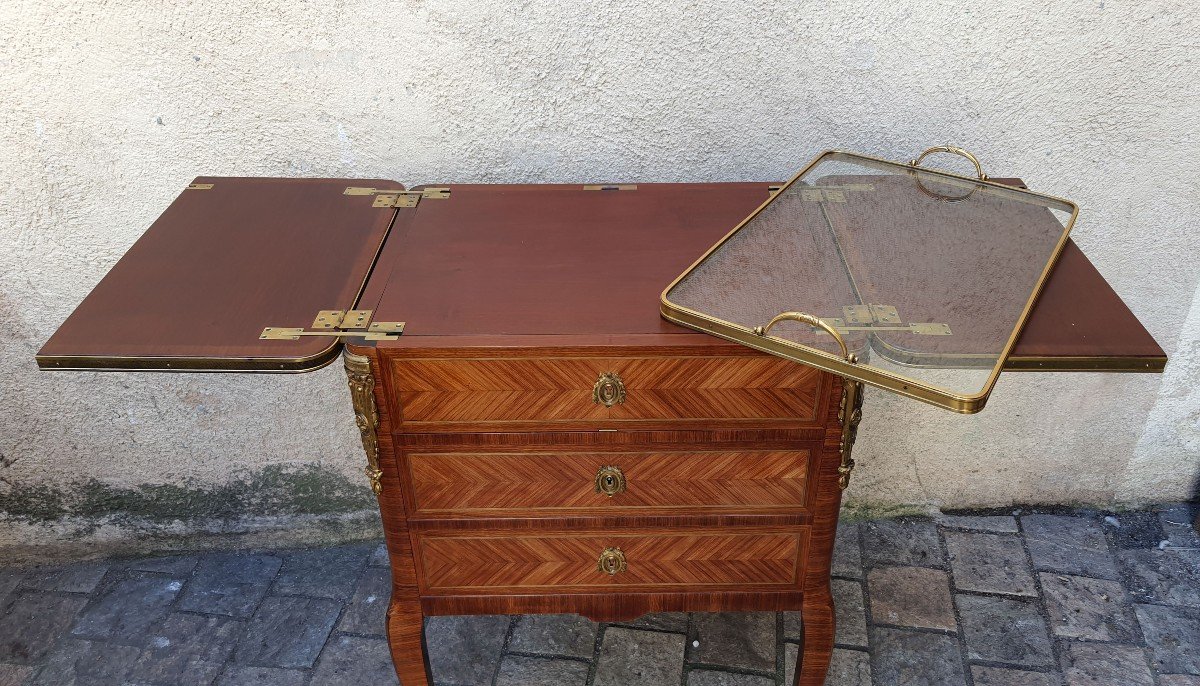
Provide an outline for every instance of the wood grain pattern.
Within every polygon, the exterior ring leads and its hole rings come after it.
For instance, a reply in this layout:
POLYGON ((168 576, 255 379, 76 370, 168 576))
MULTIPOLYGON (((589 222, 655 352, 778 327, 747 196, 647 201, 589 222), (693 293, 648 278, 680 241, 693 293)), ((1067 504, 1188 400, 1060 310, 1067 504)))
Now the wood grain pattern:
MULTIPOLYGON (((759 611, 800 610, 806 613, 806 640, 800 672, 806 679, 824 671, 832 645, 832 601, 828 591, 828 571, 840 492, 837 486, 839 381, 827 374, 817 373, 810 419, 787 425, 748 426, 737 420, 712 420, 697 424, 683 419, 625 426, 614 431, 577 430, 573 424, 550 423, 545 431, 427 433, 393 421, 402 399, 394 374, 387 373, 376 386, 381 416, 380 457, 384 486, 380 504, 397 586, 388 617, 391 642, 403 686, 428 686, 418 627, 424 614, 575 612, 597 620, 627 620, 651 611, 759 611), (797 453, 806 452, 804 506, 768 509, 746 506, 707 510, 695 507, 550 511, 519 507, 473 513, 457 511, 441 515, 416 511, 408 454, 546 456, 581 454, 597 460, 626 454, 703 453, 797 453), (631 555, 625 578, 592 579, 599 551, 615 544, 631 555), (515 539, 526 554, 546 561, 510 568, 498 552, 515 539), (545 546, 547 538, 574 543, 568 546, 545 546), (677 546, 663 546, 661 538, 677 540, 677 546), (827 530, 817 531, 808 526, 816 521, 827 530), (663 549, 669 559, 654 561, 663 549)), ((563 347, 558 351, 570 357, 647 357, 654 348, 613 347, 563 347)), ((391 370, 403 352, 350 345, 353 352, 370 355, 376 366, 391 370)), ((499 346, 489 349, 489 357, 527 358, 531 348, 543 357, 555 347, 519 348, 499 346)), ((478 350, 433 348, 422 355, 454 361, 479 358, 478 350)), ((684 350, 673 346, 660 349, 670 357, 711 357, 712 342, 684 350)))
POLYGON ((195 182, 213 184, 208 190, 184 190, 84 300, 38 353, 39 365, 48 368, 201 369, 280 371, 301 371, 317 368, 335 359, 341 346, 337 338, 305 337, 295 341, 258 339, 265 327, 309 327, 318 309, 348 309, 354 305, 396 211, 372 207, 371 197, 343 195, 346 186, 357 185, 401 189, 401 185, 381 180, 240 178, 200 177, 195 182))
POLYGON ((596 426, 651 420, 699 423, 712 420, 762 419, 789 422, 813 421, 820 374, 814 369, 769 356, 740 355, 725 357, 601 357, 583 358, 553 357, 533 358, 505 357, 469 359, 396 358, 392 370, 403 424, 406 430, 480 430, 476 423, 503 424, 509 430, 519 430, 521 424, 587 423, 596 426), (619 373, 627 390, 625 402, 608 408, 593 401, 592 387, 603 372, 619 373))
POLYGON ((665 593, 640 593, 621 588, 619 593, 603 590, 598 592, 565 594, 547 593, 512 595, 445 595, 425 596, 421 597, 421 609, 427 615, 516 614, 552 614, 569 613, 578 614, 597 622, 622 622, 636 619, 648 613, 667 612, 718 612, 759 611, 770 612, 794 610, 802 605, 802 594, 799 590, 776 591, 677 591, 665 593))
POLYGON ((397 466, 388 375, 381 373, 381 361, 372 347, 347 346, 351 352, 368 357, 375 380, 374 391, 378 415, 378 443, 382 490, 378 497, 392 577, 391 597, 386 615, 386 629, 394 666, 402 686, 432 686, 432 678, 425 649, 423 623, 417 574, 408 522, 404 514, 404 502, 397 466))
POLYGON ((756 507, 801 508, 805 505, 808 451, 752 451, 708 452, 695 450, 683 452, 566 453, 554 454, 486 453, 409 453, 405 455, 417 515, 465 513, 512 508, 627 511, 639 509, 686 507, 694 511, 756 507), (600 468, 611 465, 620 469, 627 482, 626 491, 610 496, 595 491, 594 482, 600 468))
POLYGON ((418 540, 418 560, 423 573, 425 593, 485 591, 489 592, 551 590, 558 591, 621 587, 649 590, 677 588, 700 589, 796 585, 799 555, 807 536, 807 529, 779 530, 748 528, 735 531, 704 530, 640 531, 630 529, 586 535, 548 530, 535 535, 498 532, 489 535, 435 536, 427 533, 418 540), (628 571, 609 576, 596 570, 598 555, 608 547, 620 547, 628 561, 628 571))

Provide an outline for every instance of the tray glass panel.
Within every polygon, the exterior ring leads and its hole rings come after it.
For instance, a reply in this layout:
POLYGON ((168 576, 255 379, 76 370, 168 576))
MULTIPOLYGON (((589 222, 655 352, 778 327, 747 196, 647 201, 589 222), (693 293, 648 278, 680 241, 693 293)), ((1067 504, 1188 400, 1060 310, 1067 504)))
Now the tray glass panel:
POLYGON ((981 410, 1035 299, 1060 252, 1078 211, 1069 201, 964 176, 845 152, 828 152, 819 156, 664 291, 661 312, 673 321, 960 412, 981 410), (855 361, 847 362, 835 337, 820 327, 790 320, 779 322, 764 335, 754 331, 785 311, 813 315, 837 330, 855 361))

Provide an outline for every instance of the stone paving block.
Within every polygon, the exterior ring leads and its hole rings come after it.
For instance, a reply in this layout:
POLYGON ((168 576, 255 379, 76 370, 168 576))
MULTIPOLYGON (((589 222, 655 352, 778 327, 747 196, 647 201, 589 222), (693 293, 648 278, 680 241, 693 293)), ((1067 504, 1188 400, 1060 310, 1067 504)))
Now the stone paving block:
POLYGON ((95 562, 63 567, 41 568, 28 570, 21 583, 22 587, 43 590, 76 593, 92 593, 111 566, 107 563, 95 562))
POLYGON ((835 604, 835 643, 841 645, 866 647, 867 643, 867 629, 863 588, 860 582, 834 579, 832 583, 832 592, 835 604))
POLYGON ((1020 539, 1014 536, 1000 534, 947 531, 945 537, 955 588, 961 590, 1029 596, 1036 596, 1037 592, 1030 566, 1020 539))
POLYGON ((312 666, 325 643, 341 610, 341 605, 332 600, 291 597, 270 597, 263 600, 258 610, 251 618, 245 634, 236 648, 235 660, 242 665, 290 668, 306 668, 312 666))
POLYGON ((1033 603, 1011 598, 963 595, 959 594, 956 598, 963 626, 963 631, 969 659, 991 661, 1020 666, 1053 666, 1054 661, 1046 624, 1033 603))
POLYGON ((593 681, 593 686, 660 686, 680 683, 683 668, 685 636, 677 634, 608 627, 605 631, 593 681))
POLYGON ((20 686, 33 673, 34 668, 29 666, 0 663, 0 686, 20 686))
POLYGON ((170 575, 176 578, 188 577, 194 570, 199 561, 199 557, 194 555, 176 555, 147 558, 128 562, 123 566, 132 571, 138 571, 160 573, 170 575))
POLYGON ((1146 548, 1156 548, 1161 541, 1167 538, 1157 513, 1150 511, 1141 511, 1116 514, 1106 517, 1104 527, 1117 549, 1146 548), (1113 519, 1118 523, 1112 524, 1113 519))
POLYGON ((227 615, 242 618, 249 617, 266 594, 272 580, 281 566, 280 558, 268 555, 235 554, 215 555, 203 558, 199 564, 192 578, 187 584, 177 607, 182 610, 227 615))
POLYGON ((1118 582, 1042 572, 1040 578, 1053 633, 1062 637, 1125 643, 1132 643, 1140 640, 1135 616, 1124 589, 1118 582))
POLYGON ((148 643, 132 673, 134 679, 172 684, 195 683, 211 683, 221 672, 244 628, 244 622, 221 616, 205 616, 172 612, 150 636, 148 643))
POLYGON ((428 618, 425 628, 425 636, 429 659, 435 681, 460 686, 490 686, 502 653, 505 639, 511 620, 509 616, 495 615, 477 616, 441 616, 428 618))
MULTIPOLYGON (((832 658, 827 677, 825 686, 872 686, 870 658, 867 652, 842 649, 835 649, 832 658)), ((785 682, 785 686, 791 686, 791 682, 785 682)))
POLYGON ((508 655, 503 660, 494 686, 585 686, 589 669, 588 663, 581 661, 508 655))
POLYGON ((386 545, 380 542, 373 551, 368 563, 371 566, 390 567, 390 562, 386 545))
MULTIPOLYGON (((863 589, 861 582, 842 579, 834 579, 831 586, 835 607, 835 643, 839 645, 862 647, 867 646, 867 630, 863 589)), ((802 614, 798 611, 784 612, 784 637, 788 640, 802 641, 802 614)))
POLYGON ((1188 675, 1161 675, 1159 679, 1159 686, 1200 686, 1200 676, 1188 675))
POLYGON ((1200 534, 1193 525, 1197 512, 1200 512, 1200 504, 1181 504, 1165 508, 1158 513, 1159 521, 1170 544, 1176 547, 1200 547, 1200 534))
POLYGON ((1143 631, 1147 644, 1153 651, 1158 670, 1163 673, 1179 673, 1200 675, 1200 609, 1146 605, 1136 605, 1135 610, 1143 631))
POLYGON ((1036 569, 1111 579, 1117 579, 1117 571, 1103 531, 1098 523, 1084 517, 1048 515, 1025 515, 1021 520, 1028 548, 1036 569))
POLYGON ((979 666, 972 666, 972 674, 975 686, 1061 686, 1062 678, 1057 672, 1049 673, 1035 672, 1003 668, 979 666))
POLYGON ((598 624, 578 615, 570 614, 556 614, 554 615, 526 615, 516 619, 509 641, 509 650, 513 652, 578 657, 591 659, 595 650, 595 644, 598 624))
POLYGON ((1068 686, 1153 686, 1154 682, 1142 648, 1124 645, 1071 642, 1064 645, 1061 651, 1062 671, 1068 686))
POLYGON ((80 614, 71 631, 74 636, 109 640, 124 643, 144 644, 147 632, 165 617, 183 585, 182 580, 155 576, 125 578, 112 584, 80 614))
POLYGON ((4 606, 7 597, 21 582, 26 574, 21 570, 0 570, 0 612, 4 606))
POLYGON ((304 686, 308 671, 298 670, 230 665, 216 683, 216 686, 304 686))
POLYGON ((45 664, 31 682, 31 686, 93 686, 122 685, 132 683, 129 677, 142 652, 138 647, 117 645, 81 639, 66 638, 49 655, 45 664))
POLYGON ((923 686, 965 686, 966 678, 957 641, 951 636, 939 633, 877 627, 872 629, 872 645, 871 672, 876 684, 919 684, 923 686))
POLYGON ((839 523, 836 534, 831 566, 831 574, 836 577, 859 579, 863 577, 860 541, 860 526, 856 524, 839 523))
POLYGON ((937 523, 944 527, 999 533, 1018 533, 1019 529, 1015 517, 1011 516, 974 516, 952 515, 942 515, 937 518, 937 523))
POLYGON ((944 571, 919 567, 880 567, 871 570, 868 576, 868 591, 871 603, 872 621, 878 624, 889 624, 934 629, 953 630, 957 627, 951 596, 948 576, 944 571))
POLYGON ((670 613, 651 613, 631 621, 614 623, 621 626, 650 629, 680 633, 687 633, 688 613, 680 612, 672 612, 670 613))
POLYGON ((374 686, 399 685, 386 639, 349 636, 339 636, 332 639, 321 653, 320 661, 314 670, 309 686, 344 686, 350 684, 361 684, 374 686))
POLYGON ((26 593, 13 597, 0 620, 0 661, 25 665, 34 664, 40 661, 62 634, 66 632, 87 602, 87 598, 55 596, 38 593, 26 593))
POLYGON ((270 592, 275 595, 300 595, 344 600, 350 596, 374 546, 360 544, 344 546, 295 551, 287 553, 270 592))
POLYGON ((872 563, 944 568, 945 564, 939 539, 936 524, 930 519, 893 519, 868 522, 861 524, 864 562, 872 563))
POLYGON ((366 569, 359 579, 350 601, 343 612, 338 628, 339 631, 361 634, 376 635, 386 635, 386 614, 391 592, 391 574, 390 569, 371 567, 366 569))
POLYGON ((693 613, 687 655, 687 662, 755 670, 770 671, 775 669, 777 632, 776 627, 776 614, 772 612, 725 612, 721 613, 693 613))
MULTIPOLYGON (((795 681, 795 673, 799 656, 799 645, 792 643, 786 643, 784 647, 784 679, 782 683, 787 686, 792 686, 795 681)), ((833 686, 832 669, 832 664, 829 673, 827 677, 825 686, 833 686)), ((871 686, 870 682, 864 686, 871 686)), ((836 654, 838 649, 834 649, 836 654)))
POLYGON ((767 677, 733 673, 711 670, 693 670, 688 673, 687 686, 775 686, 775 680, 767 677))
POLYGON ((1123 550, 1118 555, 1119 563, 1127 581, 1127 586, 1136 601, 1193 607, 1200 607, 1200 551, 1165 550, 1151 549, 1147 550, 1123 550))

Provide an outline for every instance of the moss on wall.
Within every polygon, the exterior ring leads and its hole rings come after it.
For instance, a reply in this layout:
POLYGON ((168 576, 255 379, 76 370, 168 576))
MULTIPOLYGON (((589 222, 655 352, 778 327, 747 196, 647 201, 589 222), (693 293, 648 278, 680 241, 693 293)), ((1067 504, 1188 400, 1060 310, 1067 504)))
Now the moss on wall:
POLYGON ((339 472, 319 465, 298 466, 270 466, 258 471, 246 470, 236 473, 230 481, 219 484, 184 483, 178 484, 144 484, 128 487, 91 480, 53 484, 15 485, 0 495, 0 512, 9 518, 29 523, 47 523, 66 518, 123 523, 136 521, 147 524, 220 520, 259 516, 323 515, 356 513, 376 508, 366 481, 352 481, 339 472))

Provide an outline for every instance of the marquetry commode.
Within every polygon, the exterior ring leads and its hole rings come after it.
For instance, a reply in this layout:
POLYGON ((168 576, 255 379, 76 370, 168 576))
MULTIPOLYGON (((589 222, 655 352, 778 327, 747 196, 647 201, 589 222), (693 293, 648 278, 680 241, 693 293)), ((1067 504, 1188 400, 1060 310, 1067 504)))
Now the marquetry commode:
MULTIPOLYGON (((930 174, 823 184, 801 177, 782 189, 765 183, 585 185, 458 185, 409 190, 389 181, 200 178, 187 188, 48 341, 37 360, 46 369, 304 371, 343 358, 371 485, 379 501, 394 577, 387 631, 403 686, 431 684, 423 651, 422 618, 438 614, 575 612, 597 620, 626 620, 654 611, 801 610, 805 631, 797 684, 823 684, 833 642, 830 560, 842 491, 852 478, 851 450, 861 412, 862 381, 888 389, 895 359, 942 376, 913 376, 894 391, 962 411, 978 410, 983 400, 954 403, 937 389, 1000 369, 1158 371, 1166 362, 1161 350, 1065 234, 1049 255, 1038 304, 1020 318, 1021 337, 995 344, 1003 329, 974 308, 949 307, 935 321, 900 269, 835 230, 840 221, 865 226, 853 203, 873 192, 891 218, 916 207, 944 213, 1010 198, 998 185, 930 174), (807 216, 829 227, 841 262, 812 259, 812 244, 771 234, 807 216), (884 193, 907 178, 938 205, 884 193), (752 253, 764 245, 800 266, 800 273, 752 253), (838 284, 838 267, 858 276, 848 286, 838 284), (795 307, 818 311, 776 317, 795 307)), ((1003 246, 994 236, 979 235, 970 245, 1003 246)), ((933 269, 926 290, 946 289, 933 269)), ((907 259, 930 251, 886 250, 907 259)))

